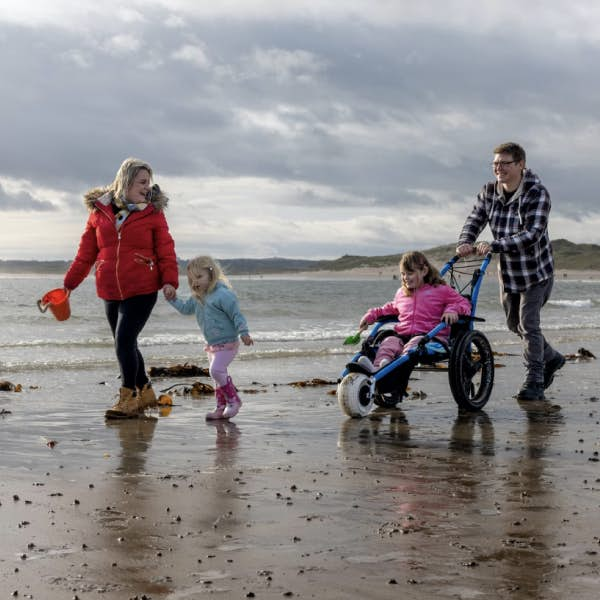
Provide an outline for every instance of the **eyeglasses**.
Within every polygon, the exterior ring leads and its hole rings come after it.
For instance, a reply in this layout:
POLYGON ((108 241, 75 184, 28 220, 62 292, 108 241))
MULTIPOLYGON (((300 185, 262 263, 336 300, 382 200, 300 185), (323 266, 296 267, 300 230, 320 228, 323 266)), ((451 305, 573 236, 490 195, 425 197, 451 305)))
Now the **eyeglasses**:
POLYGON ((520 161, 513 160, 511 161, 495 161, 490 163, 490 167, 491 165, 493 169, 496 169, 500 167, 504 168, 511 164, 519 162, 520 161))

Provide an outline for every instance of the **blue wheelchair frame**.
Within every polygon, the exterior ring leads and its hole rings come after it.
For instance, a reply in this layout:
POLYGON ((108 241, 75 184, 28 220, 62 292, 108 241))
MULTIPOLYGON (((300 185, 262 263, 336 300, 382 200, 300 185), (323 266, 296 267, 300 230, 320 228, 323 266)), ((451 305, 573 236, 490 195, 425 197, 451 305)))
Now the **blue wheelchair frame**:
MULTIPOLYGON (((473 331, 475 321, 485 321, 475 315, 481 284, 492 257, 489 253, 483 259, 479 268, 475 269, 470 279, 462 288, 454 275, 454 268, 460 257, 455 255, 439 270, 442 277, 450 273, 450 285, 471 301, 471 316, 459 318, 458 322, 450 327, 442 321, 423 336, 418 345, 373 373, 369 372, 356 361, 365 354, 364 349, 376 339, 377 335, 387 323, 398 322, 396 317, 384 317, 376 322, 359 352, 354 355, 341 374, 340 381, 350 373, 363 373, 370 378, 369 396, 374 397, 393 381, 397 381, 397 387, 402 388, 400 399, 406 394, 406 388, 411 372, 419 365, 430 365, 450 359, 454 338, 473 331), (436 335, 449 327, 451 331, 447 347, 435 339, 436 335)), ((474 407, 454 395, 458 405, 469 410, 475 410, 481 407, 474 407)), ((478 343, 486 336, 477 332, 478 343)), ((493 382, 493 363, 492 365, 492 384, 493 382)), ((485 343, 489 348, 489 343, 484 339, 485 343)), ((487 397, 483 403, 487 402, 487 397)))

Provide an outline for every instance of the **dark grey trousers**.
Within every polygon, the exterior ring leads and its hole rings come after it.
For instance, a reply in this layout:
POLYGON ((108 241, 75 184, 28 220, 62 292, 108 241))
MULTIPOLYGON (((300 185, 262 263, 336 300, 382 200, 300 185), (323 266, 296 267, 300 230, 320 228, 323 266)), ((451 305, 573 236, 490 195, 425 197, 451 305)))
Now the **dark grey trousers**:
POLYGON ((520 336, 523 341, 523 355, 526 372, 526 383, 544 383, 544 364, 559 354, 550 345, 542 334, 541 325, 541 310, 550 297, 553 285, 553 277, 547 280, 534 285, 524 292, 516 293, 507 293, 501 290, 501 301, 505 312, 508 329, 520 336))

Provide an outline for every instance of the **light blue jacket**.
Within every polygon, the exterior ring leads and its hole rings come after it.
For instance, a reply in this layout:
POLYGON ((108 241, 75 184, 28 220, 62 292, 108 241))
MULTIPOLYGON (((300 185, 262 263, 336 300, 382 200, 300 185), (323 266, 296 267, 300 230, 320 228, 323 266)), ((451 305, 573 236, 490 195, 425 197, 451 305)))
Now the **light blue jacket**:
POLYGON ((185 300, 177 298, 168 302, 181 313, 186 315, 195 314, 199 326, 208 345, 214 345, 237 341, 239 336, 248 335, 249 331, 246 320, 240 310, 238 300, 234 292, 228 287, 219 281, 214 289, 205 297, 204 302, 199 301, 196 297, 192 296, 185 300))

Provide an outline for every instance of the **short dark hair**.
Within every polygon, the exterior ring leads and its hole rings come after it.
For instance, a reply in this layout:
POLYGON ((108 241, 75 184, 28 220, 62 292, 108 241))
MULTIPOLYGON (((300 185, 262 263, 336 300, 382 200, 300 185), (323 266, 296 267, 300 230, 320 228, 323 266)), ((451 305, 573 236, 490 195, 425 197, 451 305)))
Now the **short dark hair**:
POLYGON ((525 151, 519 144, 512 142, 506 142, 498 146, 493 150, 494 154, 499 154, 506 153, 511 155, 513 159, 518 162, 522 161, 525 162, 526 160, 526 155, 525 151))

